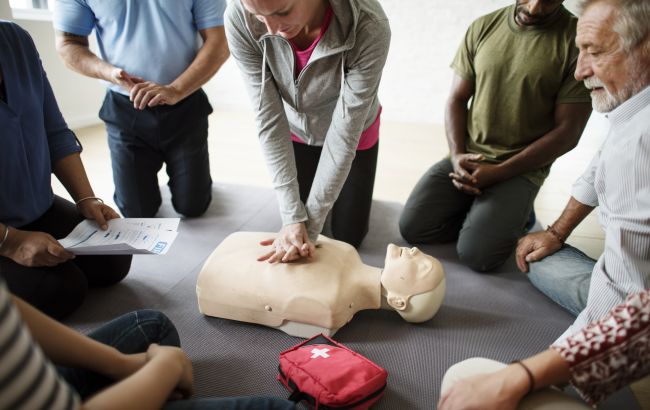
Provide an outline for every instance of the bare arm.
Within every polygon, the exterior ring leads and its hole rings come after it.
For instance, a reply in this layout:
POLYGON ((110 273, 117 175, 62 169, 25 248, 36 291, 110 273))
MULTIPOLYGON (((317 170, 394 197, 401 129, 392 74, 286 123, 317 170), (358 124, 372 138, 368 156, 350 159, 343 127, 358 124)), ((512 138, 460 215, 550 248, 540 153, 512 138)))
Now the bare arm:
MULTIPOLYGON (((523 367, 518 364, 511 364, 503 369, 487 375, 482 374, 466 378, 459 381, 443 393, 438 404, 438 409, 443 410, 479 409, 486 410, 515 410, 518 404, 531 388, 529 377, 523 367)), ((554 384, 566 383, 569 379, 569 365, 555 350, 550 349, 522 361, 525 366, 531 371, 535 382, 533 388, 536 390, 554 384)))
POLYGON ((445 127, 447 140, 450 151, 450 158, 453 168, 453 172, 449 175, 456 188, 463 192, 474 195, 479 195, 481 192, 477 187, 473 186, 477 181, 472 175, 472 171, 483 158, 481 154, 467 154, 466 150, 468 107, 468 103, 475 91, 473 79, 464 78, 455 73, 452 83, 452 88, 446 105, 445 116, 445 127))
POLYGON ((83 407, 87 409, 160 409, 176 387, 186 395, 190 395, 192 387, 191 364, 184 353, 178 348, 152 345, 146 353, 131 355, 122 354, 112 347, 105 345, 72 330, 43 314, 19 298, 13 297, 14 302, 33 337, 50 360, 60 365, 87 369, 120 381, 86 401, 83 407))
POLYGON ((540 260, 560 249, 562 245, 572 232, 580 223, 594 208, 584 204, 571 197, 567 205, 560 216, 551 226, 552 232, 550 230, 529 234, 520 239, 516 251, 516 259, 517 265, 522 272, 528 272, 528 263, 540 260))
POLYGON ((130 75, 120 68, 113 65, 101 59, 90 50, 87 36, 82 36, 56 30, 56 37, 56 47, 59 54, 62 58, 67 67, 83 75, 93 78, 101 79, 119 85, 128 91, 135 84, 144 80, 130 75))
POLYGON ((600 319, 591 323, 570 337, 555 344, 543 352, 521 361, 530 370, 532 381, 521 364, 512 364, 494 373, 476 375, 459 381, 443 393, 438 406, 439 410, 485 409, 514 410, 525 395, 529 392, 553 385, 570 382, 590 405, 594 405, 622 387, 650 373, 649 353, 645 348, 650 338, 650 321, 647 316, 650 311, 650 289, 630 296, 600 319), (601 370, 594 374, 595 367, 601 370))
POLYGON ((471 173, 471 179, 462 178, 461 174, 457 172, 450 174, 456 187, 468 193, 477 195, 481 193, 481 189, 536 169, 548 164, 564 153, 576 146, 591 112, 591 107, 587 104, 579 103, 577 104, 557 104, 555 108, 554 128, 533 142, 523 150, 502 163, 496 164, 491 164, 480 162, 480 156, 464 163, 464 168, 471 173))
POLYGON ((529 145, 523 150, 499 165, 502 169, 503 180, 540 168, 552 162, 557 158, 575 147, 578 142, 591 113, 592 109, 590 103, 575 103, 571 104, 556 104, 554 116, 555 124, 553 129, 529 145))
POLYGON ((130 97, 136 108, 141 109, 162 104, 173 105, 185 98, 197 90, 214 75, 229 56, 229 52, 223 26, 200 30, 200 34, 203 39, 204 43, 191 64, 170 85, 162 85, 147 81, 134 85, 130 91, 130 97))
MULTIPOLYGON (((85 198, 94 197, 94 193, 90 184, 82 162, 79 153, 74 153, 61 159, 54 164, 54 173, 59 180, 70 194, 75 202, 85 198)), ((95 220, 102 229, 107 229, 106 221, 112 219, 120 217, 112 208, 99 201, 92 199, 87 199, 77 203, 79 211, 85 218, 95 220)))
POLYGON ((465 147, 467 136, 467 129, 468 103, 474 93, 474 81, 462 77, 454 73, 450 94, 446 102, 445 117, 445 131, 451 155, 454 156, 466 153, 465 147))
POLYGON ((197 90, 214 76, 230 55, 225 35, 224 27, 220 26, 202 30, 200 30, 200 34, 204 42, 196 57, 188 68, 175 80, 169 86, 181 91, 182 95, 181 99, 186 97, 197 90))

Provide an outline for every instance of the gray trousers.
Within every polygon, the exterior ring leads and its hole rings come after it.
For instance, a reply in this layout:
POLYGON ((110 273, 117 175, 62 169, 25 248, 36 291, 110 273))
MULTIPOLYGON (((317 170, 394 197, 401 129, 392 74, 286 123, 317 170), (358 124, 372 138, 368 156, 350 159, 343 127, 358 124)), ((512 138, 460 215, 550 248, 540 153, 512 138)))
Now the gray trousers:
POLYGON ((512 253, 518 240, 523 234, 525 225, 533 208, 533 203, 540 188, 524 177, 519 176, 483 189, 482 195, 476 196, 463 193, 452 184, 449 174, 453 169, 451 162, 446 158, 432 166, 420 179, 411 193, 404 207, 399 223, 401 235, 410 243, 442 243, 457 240, 457 251, 461 261, 474 270, 482 272, 489 271, 502 265, 512 253))

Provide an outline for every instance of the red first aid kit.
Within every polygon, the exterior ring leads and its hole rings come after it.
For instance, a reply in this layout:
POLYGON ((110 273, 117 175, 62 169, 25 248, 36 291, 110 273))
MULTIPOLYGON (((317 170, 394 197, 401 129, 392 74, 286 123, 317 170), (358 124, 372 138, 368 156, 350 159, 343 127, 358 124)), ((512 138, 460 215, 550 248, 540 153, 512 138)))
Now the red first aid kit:
POLYGON ((320 334, 281 353, 278 379, 291 393, 289 400, 296 402, 304 401, 313 408, 320 410, 338 409, 359 410, 367 409, 382 397, 386 388, 387 372, 382 368, 363 356, 351 350, 328 337, 320 334))

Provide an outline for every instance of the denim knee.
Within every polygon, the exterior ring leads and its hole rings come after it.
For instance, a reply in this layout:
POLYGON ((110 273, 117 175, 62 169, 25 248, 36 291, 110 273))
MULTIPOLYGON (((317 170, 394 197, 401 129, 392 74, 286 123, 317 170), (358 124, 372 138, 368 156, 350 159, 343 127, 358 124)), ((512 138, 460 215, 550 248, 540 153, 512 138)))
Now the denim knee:
POLYGON ((590 285, 591 275, 595 261, 578 250, 565 244, 562 249, 540 261, 529 263, 529 270, 528 277, 534 287, 571 313, 576 316, 585 308, 590 285))
POLYGON ((138 326, 143 332, 150 343, 156 343, 161 345, 174 346, 180 346, 180 338, 176 328, 172 321, 163 313, 157 310, 149 309, 144 309, 134 312, 138 326))

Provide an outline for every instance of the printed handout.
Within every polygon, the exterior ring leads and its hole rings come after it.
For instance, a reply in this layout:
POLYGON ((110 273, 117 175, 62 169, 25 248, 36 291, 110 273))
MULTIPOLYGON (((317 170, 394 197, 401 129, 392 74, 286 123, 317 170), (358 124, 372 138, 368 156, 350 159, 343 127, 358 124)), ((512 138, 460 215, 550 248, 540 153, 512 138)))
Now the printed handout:
POLYGON ((108 221, 108 229, 104 231, 92 220, 85 220, 78 224, 68 236, 59 240, 62 246, 72 253, 79 255, 104 255, 127 254, 165 254, 176 238, 180 218, 121 218, 108 221))

